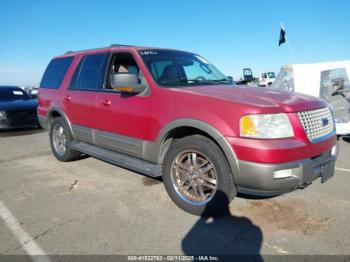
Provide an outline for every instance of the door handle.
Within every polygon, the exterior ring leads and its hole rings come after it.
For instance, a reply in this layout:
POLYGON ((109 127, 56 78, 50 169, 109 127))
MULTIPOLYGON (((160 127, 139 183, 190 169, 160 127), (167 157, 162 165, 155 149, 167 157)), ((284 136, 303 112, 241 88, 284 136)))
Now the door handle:
POLYGON ((110 106, 111 105, 111 101, 108 99, 103 99, 101 102, 102 105, 106 106, 110 106))
POLYGON ((66 102, 70 102, 71 101, 71 97, 70 96, 66 96, 65 98, 64 96, 64 101, 66 102))

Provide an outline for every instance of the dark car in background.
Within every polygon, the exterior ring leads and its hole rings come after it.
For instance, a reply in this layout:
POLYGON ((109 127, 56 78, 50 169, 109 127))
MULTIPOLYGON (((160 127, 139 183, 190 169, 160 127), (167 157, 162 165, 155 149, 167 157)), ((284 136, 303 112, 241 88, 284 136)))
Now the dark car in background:
POLYGON ((39 125, 36 111, 37 109, 37 101, 33 99, 24 91, 20 87, 14 86, 0 86, 0 130, 5 130, 19 128, 39 127, 39 125))

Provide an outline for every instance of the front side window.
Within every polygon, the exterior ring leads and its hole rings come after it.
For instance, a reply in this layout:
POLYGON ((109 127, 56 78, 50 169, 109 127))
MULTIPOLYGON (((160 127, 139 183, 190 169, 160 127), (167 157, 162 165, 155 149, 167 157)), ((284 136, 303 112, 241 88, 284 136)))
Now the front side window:
POLYGON ((213 65, 199 55, 186 52, 169 50, 146 50, 138 51, 152 75, 154 80, 161 86, 165 86, 174 87, 178 86, 201 85, 228 84, 232 84, 232 81, 229 79, 213 65))
POLYGON ((105 86, 105 89, 119 92, 118 88, 112 88, 111 83, 111 78, 113 75, 120 74, 133 74, 137 76, 138 80, 138 84, 146 86, 148 86, 147 82, 144 76, 132 54, 128 52, 121 52, 119 53, 114 53, 112 56, 111 61, 108 72, 107 82, 105 86))
POLYGON ((80 62, 74 73, 71 83, 70 88, 73 89, 87 89, 91 90, 102 89, 103 83, 103 79, 105 70, 107 53, 101 53, 99 54, 94 54, 85 56, 80 62))

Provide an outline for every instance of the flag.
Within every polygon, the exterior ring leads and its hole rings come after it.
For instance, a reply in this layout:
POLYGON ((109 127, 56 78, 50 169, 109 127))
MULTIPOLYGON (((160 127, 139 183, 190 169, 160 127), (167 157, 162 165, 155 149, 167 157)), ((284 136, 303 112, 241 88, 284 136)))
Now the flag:
POLYGON ((285 33, 285 31, 282 25, 281 26, 280 33, 279 42, 279 46, 284 43, 286 42, 285 33))

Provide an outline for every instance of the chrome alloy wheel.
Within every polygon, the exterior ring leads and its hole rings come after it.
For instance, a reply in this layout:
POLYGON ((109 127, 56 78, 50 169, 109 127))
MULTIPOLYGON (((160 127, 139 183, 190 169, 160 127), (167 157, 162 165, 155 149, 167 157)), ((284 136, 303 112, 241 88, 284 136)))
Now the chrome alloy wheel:
POLYGON ((179 153, 172 162, 171 169, 171 178, 173 186, 179 196, 185 201, 192 205, 202 205, 208 203, 216 193, 218 181, 217 173, 213 164, 208 157, 197 151, 191 150, 187 150, 179 153))
POLYGON ((56 125, 53 130, 52 133, 53 144, 56 151, 59 155, 63 155, 66 153, 67 147, 67 138, 65 130, 61 125, 56 125))

